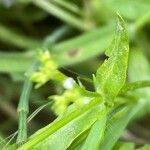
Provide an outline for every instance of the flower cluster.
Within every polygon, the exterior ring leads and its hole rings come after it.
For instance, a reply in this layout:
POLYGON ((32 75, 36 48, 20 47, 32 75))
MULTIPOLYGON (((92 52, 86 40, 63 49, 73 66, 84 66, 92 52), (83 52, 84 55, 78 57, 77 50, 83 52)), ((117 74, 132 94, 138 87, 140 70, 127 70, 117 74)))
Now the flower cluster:
POLYGON ((51 80, 56 80, 60 82, 64 91, 62 94, 63 95, 55 95, 48 97, 54 101, 52 108, 56 115, 59 115, 64 113, 69 105, 73 103, 74 104, 77 106, 82 106, 80 105, 89 103, 91 98, 82 95, 81 88, 74 80, 73 78, 68 77, 63 74, 58 70, 58 66, 56 62, 54 61, 52 57, 48 51, 44 51, 46 52, 39 52, 38 55, 38 59, 41 63, 37 71, 32 74, 31 76, 31 80, 36 83, 36 88, 40 87, 48 81, 51 80))
POLYGON ((78 85, 74 84, 74 86, 72 88, 65 90, 63 94, 62 95, 58 95, 50 96, 49 98, 54 100, 54 104, 53 104, 52 108, 56 115, 59 115, 64 113, 69 105, 71 104, 75 104, 77 106, 75 107, 80 107, 84 104, 88 104, 90 102, 91 98, 89 97, 83 96, 81 92, 80 87, 78 85))
POLYGON ((57 63, 53 60, 49 52, 50 51, 46 51, 44 52, 39 52, 37 57, 41 64, 37 71, 38 72, 34 72, 31 77, 31 80, 36 83, 38 84, 36 84, 36 88, 37 88, 41 86, 47 82, 48 81, 52 79, 52 80, 56 78, 54 77, 56 77, 58 73, 57 69, 58 67, 57 63))

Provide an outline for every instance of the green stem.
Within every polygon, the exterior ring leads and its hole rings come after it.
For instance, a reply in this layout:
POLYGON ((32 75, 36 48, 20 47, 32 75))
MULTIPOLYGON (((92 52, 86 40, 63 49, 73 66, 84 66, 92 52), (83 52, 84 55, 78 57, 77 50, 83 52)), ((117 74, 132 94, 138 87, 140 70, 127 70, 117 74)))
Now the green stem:
MULTIPOLYGON (((28 106, 30 93, 32 88, 32 82, 29 78, 28 76, 33 73, 37 68, 39 65, 39 61, 35 60, 31 65, 31 67, 30 67, 28 72, 27 73, 28 77, 27 75, 23 88, 23 90, 20 98, 18 107, 19 121, 19 127, 17 141, 17 145, 19 146, 26 142, 27 138, 27 117, 29 110, 28 106)), ((60 34, 59 35, 57 30, 51 35, 52 36, 48 38, 53 39, 51 44, 55 43, 57 40, 58 39, 63 36, 66 32, 64 32, 60 34)), ((43 50, 42 48, 41 50, 43 50)))
POLYGON ((44 39, 44 46, 48 47, 51 46, 52 46, 52 44, 58 41, 59 39, 60 41, 60 37, 61 38, 69 32, 70 32, 70 29, 72 29, 68 26, 65 25, 61 26, 61 27, 57 29, 57 32, 55 31, 49 35, 44 39))
POLYGON ((126 84, 122 89, 121 88, 120 94, 123 94, 129 91, 139 89, 139 88, 150 87, 150 81, 148 80, 146 81, 138 81, 131 83, 126 84))
POLYGON ((9 43, 18 47, 23 48, 33 48, 38 47, 42 44, 40 44, 41 42, 37 40, 29 38, 17 33, 10 29, 0 24, 0 40, 5 43, 9 43))
MULTIPOLYGON (((59 66, 65 66, 75 64, 84 61, 104 52, 104 49, 106 49, 109 42, 112 40, 113 26, 105 26, 107 27, 102 27, 94 30, 90 32, 75 38, 55 44, 54 44, 52 48, 51 48, 52 52, 51 54, 55 57, 56 61, 58 61, 59 66), (73 56, 73 57, 69 55, 72 51, 76 51, 75 56, 73 56)), ((29 66, 34 55, 34 51, 33 53, 21 53, 21 54, 17 52, 15 54, 10 52, 9 53, 0 53, 0 72, 5 72, 9 73, 16 72, 24 72, 29 66), (13 67, 10 67, 10 63, 11 65, 13 67)), ((44 46, 48 47, 46 48, 52 47, 50 45, 51 41, 55 41, 53 39, 57 40, 54 38, 47 37, 48 39, 50 38, 50 40, 46 41, 46 39, 44 42, 44 46)), ((69 32, 70 34, 70 32, 66 30, 68 35, 69 32)), ((60 35, 63 36, 65 35, 60 35)), ((58 40, 58 35, 57 37, 58 40)))
POLYGON ((18 111, 19 117, 19 125, 18 132, 17 141, 17 145, 20 146, 26 142, 27 138, 27 125, 26 127, 27 121, 27 115, 28 113, 27 112, 22 110, 23 111, 18 111))
POLYGON ((80 15, 80 13, 81 13, 79 8, 74 4, 68 1, 67 2, 63 0, 55 0, 54 3, 56 3, 61 6, 69 10, 70 11, 71 11, 76 14, 80 15))
MULTIPOLYGON (((24 84, 23 89, 19 102, 18 109, 17 109, 19 116, 19 126, 17 140, 17 145, 21 145, 26 142, 27 138, 27 115, 29 111, 28 105, 29 101, 29 98, 32 87, 32 83, 29 78, 30 77, 26 77, 25 83, 24 84)), ((31 68, 30 68, 28 73, 30 74, 35 71, 37 67, 39 62, 35 61, 31 66, 31 68)))
POLYGON ((32 0, 33 3, 39 7, 43 9, 49 13, 57 17, 63 21, 81 30, 85 30, 84 31, 89 29, 90 27, 86 24, 80 19, 76 18, 75 16, 70 14, 66 11, 60 8, 49 2, 45 0, 39 1, 41 0, 32 0))

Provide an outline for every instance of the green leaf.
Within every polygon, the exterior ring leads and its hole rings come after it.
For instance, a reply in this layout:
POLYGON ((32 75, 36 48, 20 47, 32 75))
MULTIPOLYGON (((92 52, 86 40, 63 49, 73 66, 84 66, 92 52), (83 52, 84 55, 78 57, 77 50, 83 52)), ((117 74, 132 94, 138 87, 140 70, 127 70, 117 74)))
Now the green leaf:
POLYGON ((142 147, 140 148, 135 149, 138 150, 150 150, 150 144, 147 144, 142 147))
POLYGON ((100 146, 100 149, 105 150, 111 149, 115 144, 123 132, 123 131, 128 124, 138 111, 142 109, 145 103, 142 99, 141 101, 140 101, 136 104, 127 106, 122 110, 113 116, 111 120, 109 120, 107 124, 108 125, 104 138, 103 136, 103 141, 100 146))
POLYGON ((14 53, 6 52, 0 52, 0 72, 11 73, 20 72, 22 73, 26 71, 31 63, 32 59, 31 60, 31 55, 28 53, 12 52, 14 53), (11 68, 10 66, 11 63, 11 68))
MULTIPOLYGON (((140 80, 150 80, 150 64, 147 57, 146 56, 142 51, 143 50, 137 49, 132 49, 130 53, 129 61, 128 78, 129 82, 136 82, 140 80)), ((150 87, 148 87, 141 89, 137 89, 134 93, 140 99, 142 98, 147 101, 147 105, 146 103, 145 108, 138 112, 139 113, 135 116, 139 118, 148 113, 150 113, 150 87)))
POLYGON ((119 15, 117 21, 116 33, 113 41, 110 47, 106 52, 106 54, 109 58, 103 63, 97 71, 96 76, 96 91, 105 97, 106 100, 108 101, 115 98, 124 84, 126 79, 126 74, 128 62, 128 55, 129 51, 128 38, 127 32, 124 21, 123 20, 119 15))
MULTIPOLYGON (((137 49, 132 49, 131 54, 130 52, 129 62, 129 66, 128 77, 130 82, 136 82, 140 80, 150 80, 150 64, 147 57, 145 56, 141 50, 137 49)), ((148 100, 149 100, 150 96, 150 88, 147 87, 147 88, 136 90, 136 93, 145 98, 148 100)))
POLYGON ((106 125, 106 111, 104 111, 104 114, 100 116, 98 120, 96 121, 92 127, 88 136, 82 148, 82 150, 98 150, 99 148, 99 146, 102 140, 104 133, 106 125))
POLYGON ((112 149, 113 150, 129 150, 127 149, 131 150, 135 150, 134 146, 135 148, 135 144, 131 142, 126 141, 128 142, 119 140, 112 149))
POLYGON ((89 129, 76 138, 68 148, 67 150, 75 150, 82 149, 82 145, 83 145, 85 141, 90 129, 89 129))
POLYGON ((32 0, 33 3, 39 7, 43 9, 49 13, 53 15, 63 21, 70 25, 75 27, 81 30, 86 30, 90 29, 90 28, 89 24, 85 23, 82 18, 80 19, 76 17, 74 17, 76 16, 67 11, 62 9, 63 8, 56 6, 58 5, 54 5, 51 1, 49 2, 45 0, 40 1, 38 0, 32 0))
MULTIPOLYGON (((107 26, 96 29, 84 34, 69 40, 55 44, 52 48, 51 54, 54 56, 60 67, 61 66, 70 65, 82 62, 95 56, 102 53, 105 48, 107 48, 107 45, 112 38, 112 34, 113 26, 108 25, 110 26, 107 26)), ((0 72, 12 73, 17 72, 25 72, 28 68, 35 54, 34 52, 30 53, 21 53, 15 52, 11 53, 1 52, 0 55, 0 72), (10 66, 11 63, 11 68, 10 66)))
POLYGON ((104 107, 102 106, 96 106, 84 114, 68 123, 68 124, 61 128, 53 134, 43 141, 36 145, 33 149, 47 149, 60 150, 64 150, 72 143, 75 138, 85 131, 98 119, 99 115, 103 115, 104 107))
MULTIPOLYGON (((84 107, 79 108, 72 111, 66 115, 57 119, 57 120, 45 127, 40 130, 38 130, 35 134, 30 137, 29 141, 19 148, 18 150, 25 150, 33 147, 43 141, 51 135, 55 134, 58 131, 66 125, 70 123, 75 119, 79 117, 80 118, 79 116, 87 112, 89 114, 90 112, 90 111, 87 111, 91 109, 91 116, 90 114, 89 116, 91 121, 92 120, 94 119, 95 121, 93 123, 97 120, 96 118, 100 115, 99 112, 99 110, 101 114, 102 110, 101 108, 100 110, 100 106, 98 107, 99 106, 95 107, 100 103, 100 99, 98 98, 94 98, 96 99, 92 99, 90 103, 86 105, 84 105, 84 107), (94 111, 94 112, 92 111, 93 109, 94 111), (95 115, 95 120, 94 118, 95 115)), ((86 117, 87 119, 88 117, 87 115, 84 120, 85 121, 86 121, 86 117)), ((81 121, 82 123, 83 121, 83 120, 81 121)))
POLYGON ((141 80, 150 80, 150 64, 147 57, 144 54, 141 49, 133 49, 130 51, 129 64, 129 81, 132 82, 138 81, 141 80))
POLYGON ((35 48, 41 46, 41 41, 36 40, 25 36, 17 33, 9 28, 4 26, 0 24, 0 41, 1 41, 8 44, 8 43, 16 46, 20 48, 35 48))
POLYGON ((149 80, 145 81, 147 80, 143 81, 138 81, 131 83, 127 83, 129 84, 124 85, 120 92, 120 94, 123 94, 129 91, 135 90, 140 88, 149 87, 150 87, 150 81, 149 80))
POLYGON ((103 3, 111 10, 115 12, 117 11, 118 12, 123 16, 127 18, 128 19, 134 20, 141 17, 150 11, 150 1, 148 0, 103 0, 103 3))
POLYGON ((56 59, 60 65, 61 66, 68 65, 68 64, 70 65, 84 61, 89 59, 95 56, 104 52, 104 48, 105 50, 112 39, 112 35, 114 27, 114 24, 110 25, 112 26, 108 25, 95 29, 92 30, 87 33, 60 43, 56 44, 52 49, 52 53, 56 58, 56 59))
POLYGON ((134 143, 123 143, 119 149, 120 150, 135 150, 134 147, 134 143))

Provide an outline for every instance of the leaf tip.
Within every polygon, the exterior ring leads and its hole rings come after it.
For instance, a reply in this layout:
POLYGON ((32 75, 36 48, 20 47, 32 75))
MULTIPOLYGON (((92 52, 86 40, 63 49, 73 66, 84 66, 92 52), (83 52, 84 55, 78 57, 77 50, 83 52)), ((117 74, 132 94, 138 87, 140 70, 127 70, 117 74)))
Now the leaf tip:
POLYGON ((117 29, 118 31, 122 31, 122 30, 126 29, 125 24, 125 22, 121 15, 117 12, 116 11, 117 17, 117 29))

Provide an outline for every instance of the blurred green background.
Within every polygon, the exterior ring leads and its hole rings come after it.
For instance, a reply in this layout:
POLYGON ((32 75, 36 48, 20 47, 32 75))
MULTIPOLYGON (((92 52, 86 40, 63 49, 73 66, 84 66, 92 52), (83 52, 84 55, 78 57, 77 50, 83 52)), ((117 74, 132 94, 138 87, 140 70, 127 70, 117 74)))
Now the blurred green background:
MULTIPOLYGON (((65 0, 0 0, 0 136, 5 138, 16 131, 18 127, 17 107, 23 84, 25 77, 24 75, 27 70, 34 59, 37 52, 42 49, 48 49, 58 63, 61 71, 67 75, 73 77, 76 81, 79 76, 83 83, 89 90, 93 90, 93 87, 89 79, 92 79, 92 74, 94 74, 101 63, 105 58, 104 52, 111 42, 114 33, 115 25, 116 12, 119 12, 126 22, 128 28, 130 43, 130 52, 129 65, 127 77, 127 82, 142 80, 150 80, 150 0, 71 0, 73 1, 65 0)), ((145 111, 139 113, 138 120, 130 124, 128 128, 125 132, 122 138, 126 140, 132 141, 138 144, 150 143, 150 104, 145 109, 145 111)), ((37 90, 33 89, 30 98, 30 114, 39 107, 47 102, 48 102, 47 97, 61 91, 60 86, 52 82, 50 82, 37 90)), ((48 106, 31 121, 28 126, 28 131, 29 135, 53 121, 56 117, 48 106)), ((150 101, 150 88, 146 88, 141 91, 140 97, 150 101)))

